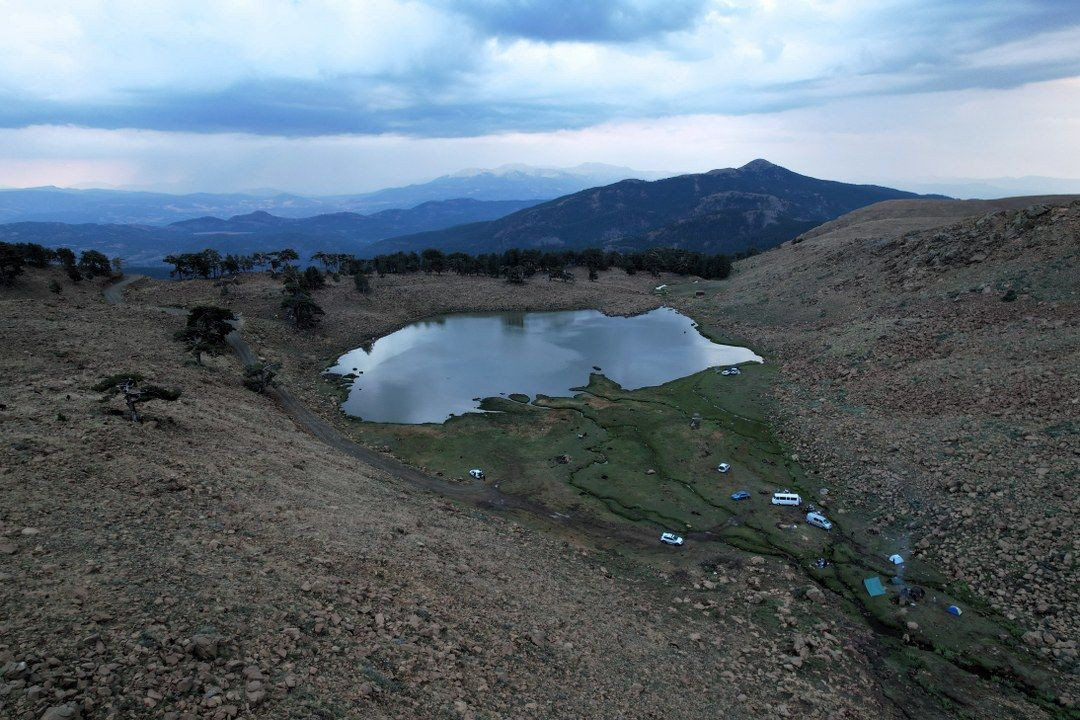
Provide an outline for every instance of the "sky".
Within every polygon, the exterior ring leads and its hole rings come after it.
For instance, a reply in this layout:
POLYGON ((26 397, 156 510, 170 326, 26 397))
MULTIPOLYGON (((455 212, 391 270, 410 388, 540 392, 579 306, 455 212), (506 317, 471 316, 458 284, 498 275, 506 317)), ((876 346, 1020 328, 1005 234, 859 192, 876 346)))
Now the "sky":
POLYGON ((901 185, 934 179, 1080 176, 1080 3, 1071 0, 229 0, 0 0, 0 186, 122 187, 187 192, 273 188, 309 194, 356 192, 423 180, 464 168, 520 163, 554 167, 601 161, 646 170, 693 172, 742 164, 758 156, 817 177, 901 185))

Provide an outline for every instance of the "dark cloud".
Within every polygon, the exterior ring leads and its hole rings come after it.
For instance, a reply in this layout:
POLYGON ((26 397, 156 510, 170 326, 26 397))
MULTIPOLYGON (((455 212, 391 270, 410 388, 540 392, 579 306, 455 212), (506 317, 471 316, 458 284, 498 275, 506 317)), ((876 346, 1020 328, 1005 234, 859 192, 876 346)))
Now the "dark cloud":
POLYGON ((183 94, 147 91, 117 103, 67 103, 0 94, 0 127, 22 127, 30 125, 70 125, 108 129, 131 128, 205 133, 230 132, 293 136, 396 133, 419 136, 458 137, 511 130, 530 131, 585 127, 617 111, 594 103, 548 104, 538 107, 530 103, 430 102, 418 97, 396 109, 379 108, 357 100, 357 81, 337 80, 316 83, 274 80, 239 84, 222 91, 183 94))
POLYGON ((465 15, 483 31, 493 35, 519 37, 548 42, 570 41, 625 42, 639 40, 691 27, 701 15, 706 4, 704 0, 448 0, 439 4, 465 15))
MULTIPOLYGON (((994 55, 1009 43, 1080 25, 1080 13, 1072 2, 988 0, 985 4, 915 0, 860 15, 842 31, 851 37, 840 62, 819 72, 790 82, 762 81, 752 72, 729 77, 708 62, 710 45, 699 44, 685 59, 668 51, 666 58, 676 69, 689 68, 694 79, 676 95, 654 85, 658 80, 620 77, 623 67, 605 68, 617 80, 608 88, 601 79, 590 84, 554 76, 549 87, 540 75, 525 73, 536 84, 510 96, 483 86, 489 76, 501 87, 511 86, 517 67, 486 67, 472 52, 450 53, 439 62, 402 63, 393 74, 320 77, 312 80, 261 79, 234 83, 217 91, 180 91, 166 87, 112 92, 113 101, 60 101, 43 94, 0 90, 0 128, 47 124, 210 133, 229 132, 295 136, 395 133, 418 136, 457 137, 509 131, 541 131, 580 128, 607 121, 700 113, 740 114, 786 110, 842 98, 964 89, 1006 89, 1030 83, 1080 75, 1080 50, 1044 49, 1032 43, 1022 53, 994 55), (968 63, 966 59, 981 53, 980 63, 968 63), (633 84, 634 92, 617 90, 633 84)), ((703 11, 704 0, 656 2, 563 0, 430 0, 470 17, 477 35, 461 39, 461 47, 478 46, 477 36, 510 35, 546 41, 573 39, 600 42, 641 41, 650 36, 693 26, 703 11)), ((767 63, 783 62, 785 33, 795 35, 801 30, 781 27, 759 39, 767 63)))

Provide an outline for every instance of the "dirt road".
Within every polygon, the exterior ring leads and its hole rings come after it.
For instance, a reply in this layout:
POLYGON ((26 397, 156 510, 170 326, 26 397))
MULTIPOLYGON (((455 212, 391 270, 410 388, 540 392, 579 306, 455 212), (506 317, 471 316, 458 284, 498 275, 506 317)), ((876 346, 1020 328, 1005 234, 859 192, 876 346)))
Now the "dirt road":
MULTIPOLYGON (((645 530, 589 521, 560 512, 534 500, 502 492, 496 485, 454 483, 420 471, 394 458, 375 451, 349 440, 328 423, 309 410, 282 387, 270 387, 266 392, 298 426, 332 448, 411 485, 447 498, 478 506, 506 511, 520 511, 551 523, 572 528, 595 538, 610 539, 618 538, 621 542, 643 545, 650 542, 652 534, 645 530)), ((256 363, 258 356, 240 333, 244 320, 240 318, 234 331, 225 339, 243 365, 256 363)), ((124 289, 145 278, 141 275, 131 275, 103 289, 104 298, 109 305, 124 304, 124 289)), ((157 310, 173 315, 184 314, 181 308, 156 306, 157 310)))

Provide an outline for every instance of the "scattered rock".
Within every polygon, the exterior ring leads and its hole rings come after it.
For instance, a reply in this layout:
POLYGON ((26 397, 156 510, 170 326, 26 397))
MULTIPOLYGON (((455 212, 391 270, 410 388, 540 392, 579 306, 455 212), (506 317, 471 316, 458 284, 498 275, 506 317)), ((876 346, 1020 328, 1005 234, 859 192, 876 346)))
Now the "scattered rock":
POLYGON ((218 657, 219 651, 219 643, 218 639, 212 636, 204 634, 196 634, 191 639, 191 644, 189 650, 196 658, 203 660, 210 660, 218 657))
POLYGON ((60 705, 51 707, 41 716, 41 720, 79 720, 82 716, 81 710, 79 706, 73 703, 60 705))

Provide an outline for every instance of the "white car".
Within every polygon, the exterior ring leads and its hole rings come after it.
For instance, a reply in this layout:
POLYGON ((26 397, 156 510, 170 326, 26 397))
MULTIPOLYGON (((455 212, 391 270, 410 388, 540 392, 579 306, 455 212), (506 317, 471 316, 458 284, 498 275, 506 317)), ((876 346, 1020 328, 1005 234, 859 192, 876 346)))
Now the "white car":
POLYGON ((727 463, 720 463, 717 467, 717 471, 721 473, 727 473, 730 469, 730 465, 727 463))
POLYGON ((737 367, 730 367, 721 371, 721 375, 726 376, 733 376, 741 374, 741 370, 737 367))
POLYGON ((469 475, 476 479, 480 480, 485 478, 485 472, 481 469, 476 468, 469 470, 469 475))
POLYGON ((660 537, 660 541, 665 544, 680 546, 684 544, 684 538, 681 536, 671 532, 663 532, 660 537))
POLYGON ((822 514, 818 512, 809 512, 806 516, 807 523, 828 531, 832 528, 833 524, 822 514))

